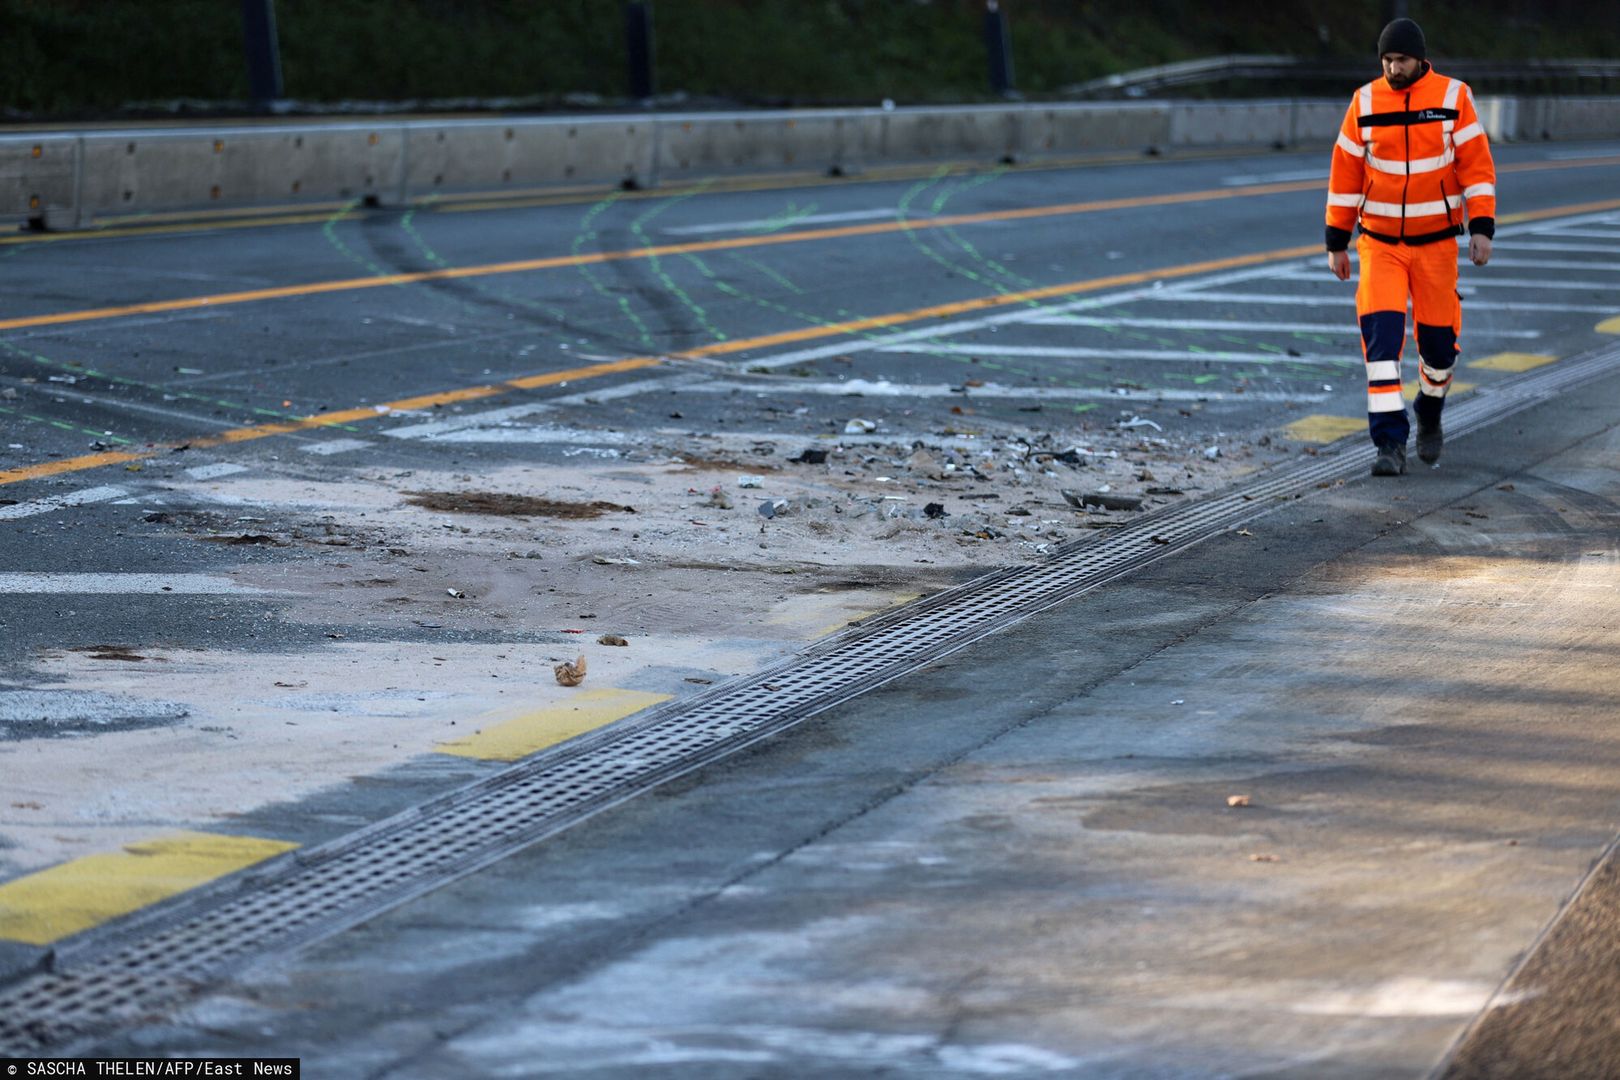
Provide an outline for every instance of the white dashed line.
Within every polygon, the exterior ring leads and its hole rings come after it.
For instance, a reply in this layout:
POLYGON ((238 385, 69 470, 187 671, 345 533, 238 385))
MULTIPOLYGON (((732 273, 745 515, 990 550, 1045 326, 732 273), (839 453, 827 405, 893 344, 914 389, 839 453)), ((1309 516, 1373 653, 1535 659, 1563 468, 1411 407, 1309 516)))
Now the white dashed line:
MULTIPOLYGON (((1042 401, 1081 400, 1218 401, 1223 400, 1296 401, 1308 402, 1326 400, 1327 394, 1292 394, 1253 392, 1234 394, 1221 391, 1185 390, 1128 390, 1121 388, 1018 387, 989 384, 964 390, 961 385, 937 384, 900 384, 887 381, 850 380, 846 382, 796 382, 791 386, 795 395, 913 398, 936 398, 953 397, 965 401, 988 398, 1042 401)), ((711 393, 754 392, 763 397, 776 389, 743 382, 713 382, 694 387, 692 392, 711 393)))
MULTIPOLYGON (((1281 322, 1138 318, 1071 317, 1030 320, 1030 325, 1057 326, 1127 327, 1242 332, 1267 332, 1359 335, 1361 329, 1352 321, 1328 324, 1281 322)), ((1493 336, 1531 338, 1541 337, 1541 332, 1534 330, 1495 331, 1493 336)))
POLYGON ((0 520, 15 519, 36 515, 66 507, 111 500, 123 497, 129 494, 125 489, 111 486, 101 486, 68 493, 39 500, 0 507, 0 520))
POLYGON ((194 479, 201 480, 214 479, 247 471, 249 467, 238 464, 221 462, 187 468, 185 472, 194 479))
POLYGON ((297 447, 301 452, 323 456, 328 456, 366 448, 373 445, 370 441, 356 439, 339 439, 308 444, 297 447))
POLYGON ((202 574, 119 573, 0 573, 0 594, 152 594, 171 593, 179 595, 271 595, 270 591, 236 583, 228 577, 202 574))
POLYGON ((1132 359, 1196 363, 1205 362, 1259 364, 1291 363, 1342 368, 1352 365, 1359 368, 1363 362, 1360 355, 1331 356, 1318 354, 1291 355, 1262 352, 1163 350, 1043 346, 939 343, 925 346, 890 346, 875 350, 881 353, 923 355, 967 355, 983 357, 1017 357, 1063 359, 1132 359))

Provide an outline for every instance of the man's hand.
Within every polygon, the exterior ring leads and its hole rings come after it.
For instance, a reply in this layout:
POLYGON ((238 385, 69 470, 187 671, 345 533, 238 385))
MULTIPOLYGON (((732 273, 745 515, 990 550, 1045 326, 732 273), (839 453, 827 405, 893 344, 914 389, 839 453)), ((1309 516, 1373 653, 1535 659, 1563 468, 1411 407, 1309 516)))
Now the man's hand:
MULTIPOLYGON (((1331 272, 1341 281, 1348 280, 1350 273, 1350 262, 1347 250, 1328 251, 1328 265, 1331 272)), ((1489 251, 1489 245, 1487 240, 1486 253, 1487 258, 1489 251)))
POLYGON ((1489 261, 1492 251, 1492 239, 1480 234, 1470 236, 1469 251, 1469 256, 1474 265, 1483 266, 1489 261))

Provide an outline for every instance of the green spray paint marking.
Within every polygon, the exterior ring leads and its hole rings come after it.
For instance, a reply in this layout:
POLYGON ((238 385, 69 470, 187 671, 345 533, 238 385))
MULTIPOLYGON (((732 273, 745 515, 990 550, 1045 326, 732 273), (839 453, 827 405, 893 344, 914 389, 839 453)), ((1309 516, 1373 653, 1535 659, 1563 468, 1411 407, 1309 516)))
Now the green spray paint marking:
MULTIPOLYGON (((599 295, 614 302, 620 311, 634 326, 640 347, 647 352, 655 352, 657 348, 649 329, 625 297, 614 293, 603 284, 595 270, 580 262, 576 267, 599 295)), ((581 220, 580 229, 571 244, 571 254, 579 257, 586 242, 598 240, 598 233, 591 227, 596 218, 617 202, 622 193, 614 192, 591 207, 581 220)))
POLYGON ((0 406, 0 413, 16 417, 24 421, 51 427, 77 434, 87 435, 104 442, 122 445, 132 445, 134 440, 75 425, 47 417, 42 417, 13 408, 0 406))
POLYGON ((333 248, 350 260, 367 269, 375 276, 383 277, 389 276, 390 272, 349 247, 335 232, 336 226, 355 210, 360 204, 360 200, 352 200, 330 216, 322 226, 322 235, 333 248))
MULTIPOLYGON (((92 377, 114 385, 140 389, 171 399, 182 400, 278 420, 296 420, 301 418, 296 414, 253 406, 237 401, 210 397, 159 384, 129 378, 56 360, 0 339, 0 348, 11 354, 31 361, 42 366, 84 377, 92 377)), ((359 431, 355 425, 334 425, 330 427, 348 431, 359 431)))
POLYGON ((634 219, 631 225, 631 232, 645 249, 645 261, 664 289, 675 297, 695 317, 703 331, 716 341, 728 340, 729 336, 711 322, 705 309, 677 284, 664 267, 662 258, 655 254, 655 246, 645 230, 645 225, 670 208, 703 192, 713 181, 706 181, 695 188, 663 201, 634 219))
POLYGON ((787 207, 766 219, 759 225, 749 230, 754 233, 765 234, 782 231, 814 213, 818 204, 812 203, 801 209, 790 202, 787 207))
MULTIPOLYGON (((484 295, 534 311, 560 321, 566 318, 562 309, 523 297, 481 279, 469 279, 463 283, 484 295)), ((428 207, 439 198, 436 194, 422 201, 421 207, 413 207, 401 218, 400 225, 423 256, 434 265, 446 269, 451 268, 451 264, 440 256, 426 241, 417 230, 414 219, 419 209, 428 207)), ((462 302, 463 311, 474 313, 472 305, 462 302)))
POLYGON ((799 286, 777 271, 763 263, 751 257, 738 252, 729 252, 729 257, 741 263, 771 280, 795 295, 805 295, 806 290, 799 286))

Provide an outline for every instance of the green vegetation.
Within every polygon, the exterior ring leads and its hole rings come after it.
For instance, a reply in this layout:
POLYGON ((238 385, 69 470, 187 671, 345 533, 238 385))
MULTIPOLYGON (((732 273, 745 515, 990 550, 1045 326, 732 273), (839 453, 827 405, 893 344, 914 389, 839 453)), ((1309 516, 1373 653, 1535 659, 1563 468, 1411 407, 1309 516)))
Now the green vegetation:
MULTIPOLYGON (((276 4, 286 96, 303 102, 390 101, 510 97, 563 103, 570 93, 621 99, 627 92, 622 0, 279 0, 276 4)), ((983 0, 654 0, 659 90, 746 104, 920 103, 981 100, 988 95, 982 40, 983 0)), ((140 103, 242 101, 247 95, 238 0, 0 0, 0 110, 36 118, 110 115, 140 103)), ((1201 0, 1001 0, 1012 30, 1017 85, 1036 98, 1097 76, 1153 64, 1234 52, 1366 59, 1369 65, 1387 4, 1365 0, 1278 0, 1266 5, 1201 0)), ((1620 57, 1620 21, 1591 19, 1587 5, 1572 0, 1410 0, 1436 58, 1620 57)))

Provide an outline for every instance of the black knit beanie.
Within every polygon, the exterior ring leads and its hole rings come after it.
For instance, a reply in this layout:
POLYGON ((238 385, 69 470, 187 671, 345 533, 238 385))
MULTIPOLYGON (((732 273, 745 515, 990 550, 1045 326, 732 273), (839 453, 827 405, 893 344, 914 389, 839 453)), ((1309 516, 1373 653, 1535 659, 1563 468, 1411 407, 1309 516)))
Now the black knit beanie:
POLYGON ((1423 32, 1417 23, 1407 18, 1399 18, 1389 23, 1380 34, 1378 41, 1378 54, 1380 58, 1390 53, 1399 53, 1421 60, 1426 59, 1426 46, 1423 32))

